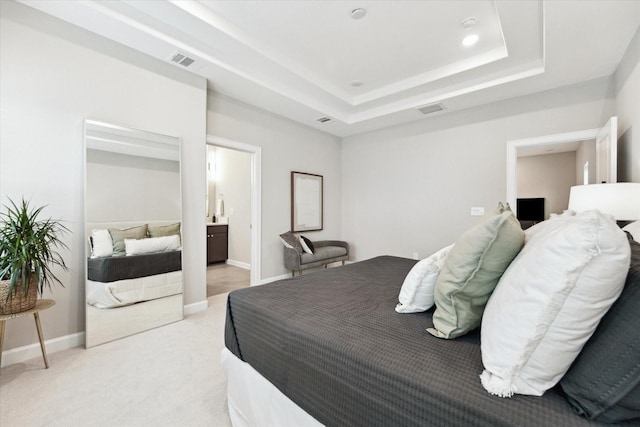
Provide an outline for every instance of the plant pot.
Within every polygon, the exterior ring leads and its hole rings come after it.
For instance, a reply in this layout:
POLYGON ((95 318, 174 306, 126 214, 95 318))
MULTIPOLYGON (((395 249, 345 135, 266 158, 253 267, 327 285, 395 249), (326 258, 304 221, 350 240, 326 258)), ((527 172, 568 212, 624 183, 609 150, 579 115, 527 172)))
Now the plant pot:
POLYGON ((35 307, 37 299, 37 286, 35 278, 30 278, 29 288, 26 294, 24 293, 21 279, 18 281, 11 297, 7 301, 7 297, 9 293, 9 280, 4 280, 0 281, 0 314, 12 314, 19 313, 23 311, 29 310, 35 307))

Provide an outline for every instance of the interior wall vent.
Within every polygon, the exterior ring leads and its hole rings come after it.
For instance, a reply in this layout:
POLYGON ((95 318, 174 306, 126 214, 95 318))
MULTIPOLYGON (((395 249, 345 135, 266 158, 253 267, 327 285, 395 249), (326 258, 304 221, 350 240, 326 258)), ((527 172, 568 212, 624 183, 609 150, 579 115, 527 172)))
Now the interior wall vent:
POLYGON ((321 123, 325 123, 330 121, 331 119, 331 118, 324 116, 325 117, 321 117, 317 119, 316 120, 321 123))
POLYGON ((440 103, 435 103, 437 104, 432 104, 420 107, 415 110, 422 112, 420 113, 424 114, 430 114, 441 111, 445 110, 444 106, 440 103))
POLYGON ((170 60, 173 62, 183 66, 188 67, 194 63, 195 59, 191 58, 184 54, 179 52, 177 52, 171 56, 170 60))

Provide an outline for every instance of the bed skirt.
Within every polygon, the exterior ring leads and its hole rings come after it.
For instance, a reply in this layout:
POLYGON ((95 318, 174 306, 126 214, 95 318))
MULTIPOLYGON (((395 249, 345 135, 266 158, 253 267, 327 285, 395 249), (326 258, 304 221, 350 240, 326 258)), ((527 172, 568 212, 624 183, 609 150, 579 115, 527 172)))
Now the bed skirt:
POLYGON ((317 427, 324 426, 293 402, 248 364, 238 358, 225 347, 221 354, 221 362, 227 376, 227 399, 230 419, 234 427, 277 426, 317 427))

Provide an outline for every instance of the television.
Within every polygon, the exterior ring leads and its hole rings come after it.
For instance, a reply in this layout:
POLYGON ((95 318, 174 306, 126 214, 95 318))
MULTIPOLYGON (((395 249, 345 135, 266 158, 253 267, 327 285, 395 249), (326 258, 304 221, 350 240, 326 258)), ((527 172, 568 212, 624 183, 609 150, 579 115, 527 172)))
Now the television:
POLYGON ((545 218, 545 198, 517 198, 517 219, 524 221, 543 221, 545 218))

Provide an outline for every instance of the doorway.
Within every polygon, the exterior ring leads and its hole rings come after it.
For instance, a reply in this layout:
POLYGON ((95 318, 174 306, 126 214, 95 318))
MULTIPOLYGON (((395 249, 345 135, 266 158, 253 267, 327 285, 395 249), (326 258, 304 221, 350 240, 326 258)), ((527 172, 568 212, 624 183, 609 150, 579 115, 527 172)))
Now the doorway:
POLYGON ((536 150, 543 152, 549 149, 559 148, 584 141, 596 140, 596 168, 603 164, 609 165, 607 171, 609 182, 616 182, 616 171, 615 166, 617 159, 616 147, 617 137, 617 118, 612 116, 603 128, 598 128, 517 140, 507 141, 507 200, 517 216, 518 181, 517 168, 519 154, 529 151, 536 150), (610 142, 606 145, 607 154, 603 156, 601 145, 604 138, 610 142))
MULTIPOLYGON (((233 232, 233 226, 238 225, 243 228, 236 230, 236 235, 241 234, 248 241, 241 242, 239 246, 246 244, 249 248, 249 285, 254 286, 260 284, 260 276, 261 268, 260 264, 261 256, 260 232, 261 228, 261 147, 213 136, 207 136, 207 145, 221 150, 221 153, 244 155, 249 158, 248 175, 240 179, 248 181, 249 193, 249 213, 239 211, 243 202, 236 199, 234 194, 223 192, 232 187, 221 185, 213 196, 207 201, 207 223, 212 222, 212 215, 217 215, 216 219, 229 223, 229 233, 233 232)), ((246 263, 240 261, 235 267, 246 267, 246 263)), ((210 165, 207 161, 208 172, 206 176, 210 176, 210 165)), ((233 258, 234 249, 230 248, 230 253, 233 258)), ((206 197, 209 197, 209 184, 208 186, 206 197)), ((231 260, 230 265, 234 265, 234 260, 231 260)), ((229 239, 233 242, 233 235, 229 239)))

